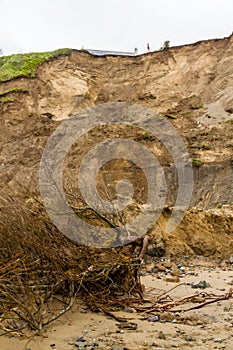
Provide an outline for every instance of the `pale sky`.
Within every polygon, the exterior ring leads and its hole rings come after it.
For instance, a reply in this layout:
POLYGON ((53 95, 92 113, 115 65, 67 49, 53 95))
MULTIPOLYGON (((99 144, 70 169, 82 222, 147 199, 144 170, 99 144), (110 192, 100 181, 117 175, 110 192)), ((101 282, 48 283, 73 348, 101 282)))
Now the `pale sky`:
POLYGON ((233 0, 38 0, 0 0, 0 46, 3 50, 5 55, 13 53, 43 51, 49 51, 60 48, 71 48, 78 49, 82 48, 114 50, 119 51, 133 51, 136 46, 140 54, 145 52, 147 43, 149 43, 152 51, 160 48, 165 40, 170 40, 170 45, 174 46, 193 43, 200 40, 227 37, 233 32, 233 0))

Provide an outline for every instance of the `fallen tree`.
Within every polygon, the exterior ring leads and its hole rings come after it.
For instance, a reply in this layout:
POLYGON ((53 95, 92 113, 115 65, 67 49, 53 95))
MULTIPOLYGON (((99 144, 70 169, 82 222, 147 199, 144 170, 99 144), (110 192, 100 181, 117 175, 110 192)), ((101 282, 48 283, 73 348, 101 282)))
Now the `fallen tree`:
MULTIPOLYGON (((1 198, 0 225, 0 325, 3 333, 28 328, 34 331, 38 331, 59 317, 71 308, 77 296, 83 299, 92 310, 102 310, 124 295, 131 296, 137 294, 140 298, 142 294, 139 276, 140 259, 133 259, 133 249, 131 245, 113 249, 100 249, 78 245, 61 234, 51 223, 44 212, 43 207, 38 204, 36 210, 26 206, 22 206, 22 202, 17 202, 15 198, 1 198)), ((141 258, 144 252, 144 247, 139 258, 141 258)))

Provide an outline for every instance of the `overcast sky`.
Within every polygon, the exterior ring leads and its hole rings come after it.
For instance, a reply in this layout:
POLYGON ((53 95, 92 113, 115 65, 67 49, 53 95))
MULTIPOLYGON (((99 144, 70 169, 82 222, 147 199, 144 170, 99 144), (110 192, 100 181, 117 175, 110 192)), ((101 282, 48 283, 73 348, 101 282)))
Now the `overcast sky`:
POLYGON ((230 35, 233 30, 233 0, 38 0, 0 0, 0 46, 3 50, 5 55, 13 53, 39 51, 47 51, 66 47, 78 49, 83 48, 102 49, 122 51, 133 51, 136 46, 140 53, 145 52, 147 43, 150 43, 151 50, 159 49, 165 40, 170 40, 171 46, 193 43, 200 40, 215 38, 222 38, 230 35))

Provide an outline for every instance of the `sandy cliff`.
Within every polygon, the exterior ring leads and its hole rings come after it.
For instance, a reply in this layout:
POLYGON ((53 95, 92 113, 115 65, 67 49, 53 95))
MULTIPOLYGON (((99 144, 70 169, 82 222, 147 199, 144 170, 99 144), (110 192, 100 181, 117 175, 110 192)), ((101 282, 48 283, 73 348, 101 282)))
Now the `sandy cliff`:
MULTIPOLYGON (((178 245, 177 252, 208 254, 220 253, 222 248, 233 252, 233 241, 230 235, 232 233, 233 169, 233 36, 219 40, 211 40, 134 57, 109 56, 99 57, 93 56, 86 52, 73 50, 67 54, 41 64, 38 68, 34 78, 23 77, 0 83, 0 93, 15 89, 7 94, 9 101, 0 102, 0 127, 1 131, 0 144, 0 185, 2 194, 10 193, 19 196, 19 183, 30 190, 37 186, 39 162, 47 139, 64 118, 66 119, 88 107, 107 102, 127 102, 144 106, 163 114, 166 119, 171 122, 183 138, 191 158, 200 160, 200 166, 194 166, 195 185, 191 205, 196 208, 190 211, 179 228, 169 237, 163 234, 163 216, 160 221, 160 242, 169 252, 178 245), (225 237, 231 242, 226 244, 225 237), (222 239, 218 238, 220 231, 222 239)), ((156 151, 156 140, 148 139, 138 130, 124 130, 117 131, 119 137, 129 137, 143 143, 156 154, 168 172, 168 178, 173 179, 175 170, 170 165, 170 159, 162 152, 156 151)), ((85 140, 80 144, 75 159, 81 159, 82 154, 90 148, 85 140)), ((167 204, 171 206, 174 201, 174 183, 170 183, 167 204)), ((91 133, 90 142, 95 143, 103 136, 103 130, 91 133)), ((113 127, 109 132, 117 132, 113 127)), ((155 236, 159 228, 155 228, 155 236)))

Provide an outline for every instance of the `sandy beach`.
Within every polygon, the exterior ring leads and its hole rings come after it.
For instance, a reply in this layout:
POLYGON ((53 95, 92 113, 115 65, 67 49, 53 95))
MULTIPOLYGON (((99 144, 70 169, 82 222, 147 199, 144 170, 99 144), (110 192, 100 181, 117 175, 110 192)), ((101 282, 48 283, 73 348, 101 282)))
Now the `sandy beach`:
MULTIPOLYGON (((156 269, 151 265, 145 266, 141 282, 145 285, 144 299, 149 299, 163 294, 167 291, 172 302, 196 293, 200 297, 194 302, 175 306, 172 310, 180 310, 176 312, 155 312, 154 323, 147 320, 152 315, 144 312, 136 312, 133 308, 129 307, 122 311, 113 311, 114 316, 127 318, 127 323, 120 323, 105 314, 92 312, 79 300, 70 311, 45 329, 41 335, 28 334, 29 337, 16 335, 4 336, 0 337, 0 348, 6 350, 42 350, 53 349, 62 350, 83 349, 140 350, 151 349, 155 350, 170 349, 193 349, 197 350, 212 349, 233 349, 233 311, 232 298, 215 302, 197 309, 185 312, 180 311, 200 305, 203 301, 199 295, 206 293, 214 298, 221 297, 228 294, 233 282, 233 271, 230 263, 218 265, 212 262, 198 259, 181 266, 182 273, 177 283, 167 282, 175 278, 168 270, 163 272, 150 272, 156 269), (196 283, 204 281, 211 286, 204 289, 192 287, 192 283, 196 283)), ((159 266, 167 265, 167 261, 162 261, 159 266)))

